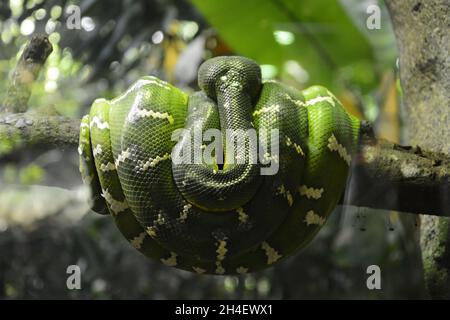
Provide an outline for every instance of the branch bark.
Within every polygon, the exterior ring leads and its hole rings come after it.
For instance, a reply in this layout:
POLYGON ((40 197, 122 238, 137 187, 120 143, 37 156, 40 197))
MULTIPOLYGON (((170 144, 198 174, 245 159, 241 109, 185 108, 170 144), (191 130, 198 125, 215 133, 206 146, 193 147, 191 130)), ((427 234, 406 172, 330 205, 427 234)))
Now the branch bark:
POLYGON ((343 203, 356 206, 438 216, 450 216, 450 193, 441 192, 450 189, 450 156, 437 152, 424 151, 420 147, 402 146, 383 139, 376 139, 370 129, 363 130, 358 152, 354 159, 351 178, 348 185, 347 196, 343 203))
POLYGON ((0 114, 0 157, 8 154, 13 151, 33 145, 40 145, 60 147, 65 145, 69 146, 73 146, 77 144, 78 140, 80 120, 59 116, 53 116, 41 115, 30 113, 19 113, 15 114, 0 114))
POLYGON ((28 108, 27 104, 31 94, 33 83, 37 78, 43 65, 53 49, 47 37, 40 35, 35 35, 31 39, 24 49, 18 61, 15 69, 11 77, 7 91, 6 97, 0 112, 5 113, 14 113, 25 112, 28 108))

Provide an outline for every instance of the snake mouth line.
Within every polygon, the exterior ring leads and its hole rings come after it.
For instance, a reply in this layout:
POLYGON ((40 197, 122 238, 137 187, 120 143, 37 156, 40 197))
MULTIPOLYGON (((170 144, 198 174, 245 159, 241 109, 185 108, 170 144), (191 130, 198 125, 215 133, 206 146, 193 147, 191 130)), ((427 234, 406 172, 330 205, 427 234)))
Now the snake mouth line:
POLYGON ((237 165, 251 164, 254 165, 260 165, 260 175, 274 175, 278 173, 279 167, 279 154, 280 146, 279 129, 273 129, 270 130, 262 129, 257 130, 252 128, 245 130, 239 129, 235 130, 229 129, 225 130, 225 134, 219 129, 210 129, 203 131, 197 128, 192 130, 184 129, 175 130, 172 134, 171 140, 177 142, 187 138, 188 143, 184 143, 182 148, 173 148, 171 156, 173 165, 207 165, 218 173, 227 171, 237 165), (223 139, 225 142, 225 149, 223 145, 223 139))

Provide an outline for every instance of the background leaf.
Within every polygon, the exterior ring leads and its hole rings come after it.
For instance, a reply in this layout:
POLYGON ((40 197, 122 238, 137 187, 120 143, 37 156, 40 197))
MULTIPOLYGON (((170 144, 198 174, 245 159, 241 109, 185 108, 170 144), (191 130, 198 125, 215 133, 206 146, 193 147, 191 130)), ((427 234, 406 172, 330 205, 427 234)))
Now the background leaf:
POLYGON ((319 0, 315 1, 298 1, 278 0, 260 1, 254 0, 246 1, 232 0, 224 1, 192 0, 209 22, 216 28, 227 43, 239 54, 250 57, 263 65, 267 64, 275 66, 279 74, 292 72, 293 64, 288 62, 292 60, 298 63, 309 74, 304 84, 322 84, 336 90, 337 86, 332 76, 341 68, 350 65, 364 62, 370 66, 374 58, 369 43, 352 21, 338 1, 319 0))

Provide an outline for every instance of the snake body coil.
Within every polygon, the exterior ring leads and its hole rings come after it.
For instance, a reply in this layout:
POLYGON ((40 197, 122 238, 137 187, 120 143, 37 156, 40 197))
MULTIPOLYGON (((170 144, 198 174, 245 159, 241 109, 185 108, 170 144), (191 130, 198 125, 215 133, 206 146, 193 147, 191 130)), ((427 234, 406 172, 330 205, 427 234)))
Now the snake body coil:
POLYGON ((103 214, 110 213, 122 234, 142 253, 167 265, 199 273, 227 274, 252 272, 274 264, 306 245, 322 226, 339 199, 344 188, 352 153, 356 146, 360 124, 358 120, 346 112, 338 101, 326 88, 315 86, 300 92, 274 81, 261 83, 260 67, 250 60, 242 57, 218 57, 206 61, 199 70, 199 85, 202 90, 189 96, 175 87, 154 77, 144 77, 131 86, 126 92, 113 100, 97 99, 93 104, 89 114, 82 119, 80 138, 80 170, 84 180, 91 188, 93 200, 93 210, 103 214), (219 129, 221 134, 217 139, 223 147, 223 154, 219 154, 210 144, 198 140, 197 131, 203 136, 211 129, 219 129), (232 152, 227 151, 232 142, 225 132, 238 132, 240 141, 232 152), (216 159, 211 163, 203 160, 195 162, 194 156, 207 151, 216 159), (250 132, 256 132, 263 148, 252 148, 250 132), (272 174, 261 174, 269 162, 277 164, 277 170, 272 174), (180 129, 184 129, 177 142, 172 137, 180 129), (175 156, 181 154, 186 161, 174 161, 175 156), (276 132, 275 145, 270 144, 273 140, 272 132, 276 132))

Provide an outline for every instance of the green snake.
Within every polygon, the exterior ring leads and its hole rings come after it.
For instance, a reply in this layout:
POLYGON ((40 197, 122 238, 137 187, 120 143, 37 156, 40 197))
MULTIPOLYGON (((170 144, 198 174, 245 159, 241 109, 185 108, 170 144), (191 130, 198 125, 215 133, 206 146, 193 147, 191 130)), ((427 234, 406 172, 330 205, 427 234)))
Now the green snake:
POLYGON ((155 77, 147 76, 140 79, 125 92, 112 100, 96 99, 92 105, 89 114, 83 117, 80 130, 80 170, 84 181, 91 189, 93 210, 102 214, 110 214, 124 237, 138 250, 147 257, 158 260, 167 265, 194 272, 210 274, 243 274, 271 266, 289 256, 307 244, 325 223, 330 213, 337 204, 344 189, 351 159, 359 139, 360 121, 346 112, 336 97, 323 87, 315 86, 299 91, 276 81, 262 81, 260 67, 253 61, 243 57, 224 56, 210 59, 203 63, 198 71, 200 92, 189 94, 155 77), (214 139, 199 142, 196 132, 205 133, 214 128, 221 134, 216 140, 223 149, 211 148, 214 139), (225 132, 239 132, 241 142, 231 153, 227 147, 233 143, 225 132), (209 151, 214 160, 209 162, 203 160, 193 161, 194 155, 209 151), (257 132, 261 147, 253 148, 250 132, 257 132), (262 174, 263 170, 275 163, 277 170, 269 174, 262 174), (181 154, 189 161, 174 161, 174 157, 181 154), (176 132, 183 132, 174 139, 176 132))

